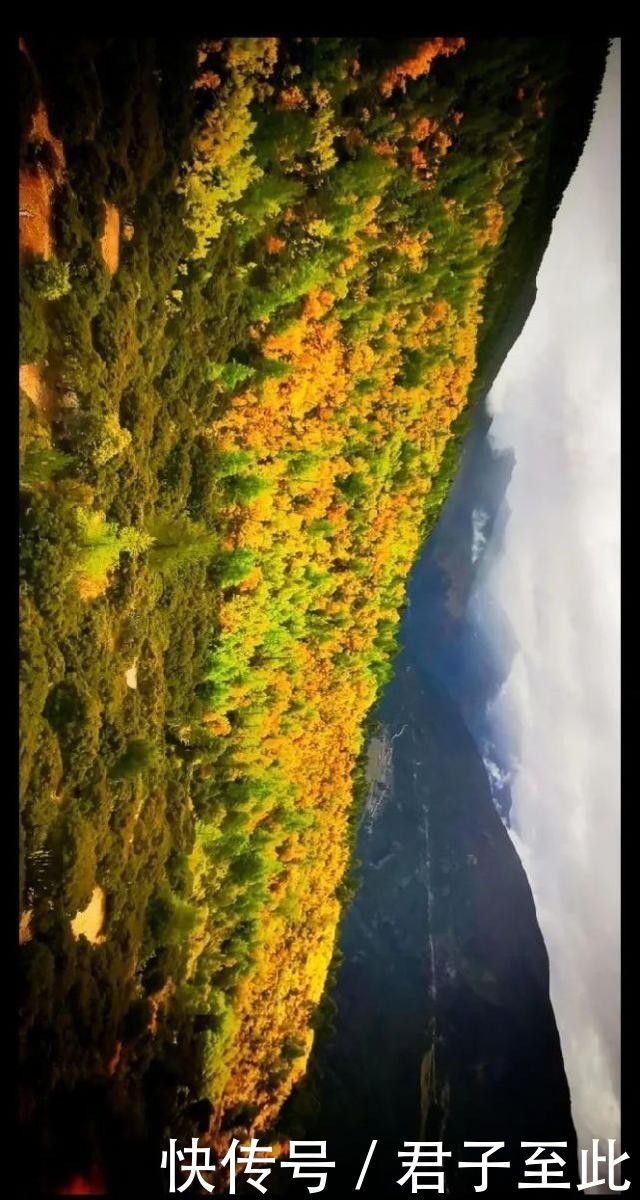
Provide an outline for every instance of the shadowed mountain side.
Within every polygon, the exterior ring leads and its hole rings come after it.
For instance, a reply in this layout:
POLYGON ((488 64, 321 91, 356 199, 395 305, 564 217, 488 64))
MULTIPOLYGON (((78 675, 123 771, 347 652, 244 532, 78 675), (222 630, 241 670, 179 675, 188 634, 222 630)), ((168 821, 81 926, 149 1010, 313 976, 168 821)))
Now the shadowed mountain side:
POLYGON ((341 943, 344 960, 337 977, 334 1035, 319 1039, 310 1068, 310 1086, 283 1116, 282 1127, 292 1135, 298 1119, 306 1136, 325 1137, 340 1169, 326 1187, 354 1187, 372 1137, 380 1139, 362 1191, 395 1188, 401 1173, 397 1152, 407 1139, 441 1140, 452 1153, 447 1179, 454 1196, 472 1194, 480 1173, 465 1169, 454 1176, 456 1160, 478 1157, 478 1151, 463 1152, 462 1140, 503 1140, 512 1169, 494 1171, 489 1181, 494 1194, 512 1194, 522 1177, 519 1142, 537 1138, 567 1142, 566 1162, 575 1164, 576 1150, 568 1090, 556 1025, 549 997, 548 961, 525 871, 492 802, 484 764, 454 704, 434 681, 415 672, 403 654, 378 712, 380 727, 375 741, 378 782, 372 779, 358 841, 358 855, 363 864, 361 888, 343 924, 341 943))
POLYGON ((484 577, 501 548, 505 520, 509 511, 504 499, 514 465, 512 453, 495 451, 488 435, 490 418, 483 405, 477 405, 464 445, 457 474, 438 521, 411 576, 401 639, 415 664, 439 680, 459 706, 462 715, 484 757, 493 759, 503 774, 493 780, 494 799, 504 819, 508 819, 511 800, 508 779, 509 758, 487 709, 509 674, 517 642, 500 604, 484 604, 480 621, 476 609, 476 599, 484 577))

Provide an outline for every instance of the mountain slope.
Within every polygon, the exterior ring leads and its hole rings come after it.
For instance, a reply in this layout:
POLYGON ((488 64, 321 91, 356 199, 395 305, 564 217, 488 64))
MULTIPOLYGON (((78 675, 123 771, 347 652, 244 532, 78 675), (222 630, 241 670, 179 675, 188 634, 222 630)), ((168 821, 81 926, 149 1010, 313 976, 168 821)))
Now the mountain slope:
POLYGON ((390 671, 408 574, 451 481, 457 418, 465 409, 497 292, 519 270, 509 234, 536 176, 545 197, 559 157, 567 166, 574 151, 553 142, 557 118, 583 125, 595 93, 604 44, 552 39, 53 36, 36 32, 20 50, 23 91, 20 166, 25 179, 47 184, 47 258, 23 246, 20 305, 21 417, 21 960, 21 1108, 30 1165, 62 1181, 81 1162, 108 1172, 157 1168, 160 1145, 204 1127, 216 1148, 269 1126, 306 1066, 345 894, 367 717, 390 671))
MULTIPOLYGON (((391 756, 381 788, 372 783, 357 846, 362 878, 358 894, 343 922, 340 945, 344 959, 338 971, 331 1031, 320 1038, 310 1068, 311 1085, 283 1116, 283 1129, 304 1128, 306 1136, 327 1136, 344 1181, 357 1178, 372 1137, 380 1140, 367 1182, 370 1195, 392 1186, 400 1174, 397 1152, 408 1139, 440 1140, 453 1154, 452 1163, 464 1158, 463 1140, 504 1140, 512 1169, 494 1173, 491 1191, 511 1196, 521 1175, 520 1141, 534 1138, 567 1141, 567 1178, 575 1178, 577 1154, 559 1038, 549 996, 548 960, 526 874, 493 804, 484 764, 454 704, 434 680, 417 672, 404 652, 376 714, 380 723, 376 738, 391 756)), ((450 1194, 472 1196, 476 1175, 447 1168, 450 1194)))

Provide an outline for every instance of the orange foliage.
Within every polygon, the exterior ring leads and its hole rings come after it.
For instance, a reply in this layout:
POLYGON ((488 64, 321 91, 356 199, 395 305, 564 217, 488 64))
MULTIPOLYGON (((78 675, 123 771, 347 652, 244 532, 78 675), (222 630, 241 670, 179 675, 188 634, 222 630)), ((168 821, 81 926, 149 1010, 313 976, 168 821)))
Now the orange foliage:
MULTIPOLYGON (((308 293, 299 318, 264 340, 264 353, 293 367, 285 378, 271 378, 235 397, 215 431, 226 450, 250 447, 259 455, 260 473, 270 488, 247 507, 235 535, 235 545, 251 549, 270 570, 248 592, 224 601, 220 618, 221 638, 242 636, 246 654, 266 636, 275 610, 289 591, 301 618, 309 606, 327 622, 322 640, 291 639, 280 667, 269 672, 269 704, 252 711, 256 683, 236 686, 229 695, 229 707, 251 715, 244 739, 236 735, 234 760, 238 770, 267 771, 276 764, 294 790, 297 811, 310 814, 309 826, 282 839, 276 852, 279 869, 261 917, 261 938, 250 973, 241 981, 234 1004, 234 1022, 222 1103, 226 1111, 250 1102, 258 1108, 260 1129, 275 1117, 295 1081, 303 1074, 312 1041, 307 1018, 320 997, 332 953, 339 906, 335 892, 346 870, 353 770, 363 743, 363 722, 378 690, 369 662, 381 620, 396 626, 406 576, 418 549, 420 518, 438 458, 433 439, 436 433, 446 435, 465 402, 474 367, 479 305, 477 294, 463 319, 444 299, 429 305, 414 335, 419 346, 426 333, 450 346, 449 359, 429 372, 420 386, 405 390, 395 382, 402 346, 398 313, 386 315, 384 346, 375 349, 365 340, 347 348, 339 319, 332 315, 334 293, 328 287, 308 293), (376 481, 375 462, 398 436, 413 444, 426 465, 406 480, 384 488, 376 481), (354 460, 347 454, 352 431, 363 420, 369 424, 372 457, 354 460), (301 1047, 300 1057, 276 1080, 270 1064, 285 1040, 293 1037, 301 1047), (367 483, 355 510, 339 483, 356 467, 367 483), (327 576, 327 592, 319 595, 300 588, 308 570, 327 576), (285 464, 302 448, 312 457, 307 469, 290 476, 285 464), (376 391, 360 394, 353 384, 376 370, 376 391), (311 534, 314 522, 323 521, 331 532, 318 539, 311 534), (305 718, 291 721, 292 702, 305 718), (366 565, 364 577, 352 567, 355 562, 366 565)), ((422 255, 428 237, 402 237, 397 245, 408 257, 422 255)))
POLYGON ((286 244, 285 240, 279 237, 273 235, 267 238, 265 245, 268 254, 272 255, 276 254, 283 249, 286 244))
POLYGON ((411 131, 413 136, 417 142, 423 142, 437 127, 437 123, 426 116, 420 116, 414 122, 411 131))
POLYGON ((413 167, 418 172, 427 170, 429 165, 428 161, 423 152, 418 146, 414 146, 411 150, 410 155, 410 159, 413 167))
MULTIPOLYGON (((211 738, 216 788, 240 785, 246 808, 234 813, 246 852, 265 871, 251 898, 252 921, 259 932, 212 1049, 207 1084, 221 1116, 250 1107, 252 1130, 265 1130, 304 1069, 312 1042, 309 1019, 324 987, 340 908, 336 893, 347 869, 355 768, 363 748, 364 725, 390 661, 408 574, 416 557, 433 486, 453 424, 466 403, 474 369, 484 281, 492 256, 477 249, 498 245, 506 219, 500 197, 525 139, 502 139, 469 204, 436 191, 421 203, 423 189, 436 189, 443 156, 457 152, 460 108, 434 118, 414 96, 402 98, 409 82, 428 74, 436 57, 457 54, 465 39, 441 37, 422 42, 406 60, 383 72, 377 88, 390 105, 366 90, 342 111, 322 79, 270 92, 273 107, 309 112, 280 122, 308 148, 296 154, 291 193, 254 234, 258 273, 251 281, 251 368, 207 429, 218 453, 246 466, 245 481, 230 474, 230 502, 222 501, 220 547, 246 564, 246 574, 219 595, 207 682, 213 686, 199 732, 211 738), (346 160, 318 166, 317 138, 327 151, 338 138, 346 160), (292 1040, 300 1048, 293 1060, 281 1050, 292 1040)), ((218 910, 216 889, 228 885, 215 849, 219 818, 215 809, 203 843, 212 898, 207 950, 214 959, 239 927, 230 903, 218 910)), ((255 92, 238 79, 240 130, 244 135, 256 115, 255 92)), ((252 158, 248 132, 236 159, 236 169, 264 170, 252 158)), ((357 92, 355 66, 340 63, 340 88, 357 92)), ((296 79, 295 66, 282 64, 277 78, 296 79)), ((226 197, 238 191, 231 172, 226 197)))
POLYGON ((386 97, 390 96, 397 87, 405 91, 407 79, 417 79, 429 73, 433 62, 438 56, 447 57, 456 53, 464 47, 466 39, 459 37, 438 37, 424 42, 419 46, 414 55, 390 69, 382 76, 379 86, 381 94, 386 97))
POLYGON ((396 161, 396 149, 389 139, 385 138, 376 140, 372 145, 372 148, 377 155, 396 161))
POLYGON ((215 71, 207 70, 196 76, 193 86, 197 89, 215 90, 221 85, 221 78, 215 71))
POLYGON ((496 200, 491 200, 486 205, 483 213, 484 219, 484 224, 477 236, 477 244, 481 246, 488 244, 492 246, 497 245, 502 232, 504 221, 504 211, 502 205, 496 200))
POLYGON ((302 108, 306 106, 306 99, 304 94, 300 88, 296 86, 292 86, 281 91, 278 99, 279 107, 286 110, 297 109, 302 108))
POLYGON ((231 728, 230 722, 226 716, 213 712, 207 712, 202 716, 201 720, 211 734, 217 736, 225 736, 230 732, 231 728))
POLYGON ((432 148, 439 156, 443 156, 452 144, 452 138, 443 129, 438 129, 431 135, 430 144, 432 148))

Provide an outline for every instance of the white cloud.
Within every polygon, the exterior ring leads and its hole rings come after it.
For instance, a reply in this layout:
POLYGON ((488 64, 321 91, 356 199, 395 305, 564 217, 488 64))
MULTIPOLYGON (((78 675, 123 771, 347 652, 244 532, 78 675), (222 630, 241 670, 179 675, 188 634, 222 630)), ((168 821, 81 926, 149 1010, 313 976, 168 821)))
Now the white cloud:
POLYGON ((551 993, 563 1047, 579 1144, 590 1147, 590 1137, 619 1137, 620 830, 619 745, 620 634, 619 489, 620 460, 619 295, 619 47, 614 44, 588 144, 560 208, 538 280, 538 298, 523 333, 505 363, 489 400, 494 416, 491 435, 498 447, 514 447, 516 462, 506 495, 509 511, 502 552, 491 565, 484 587, 484 602, 500 602, 512 625, 520 648, 494 707, 496 717, 510 729, 518 766, 512 773, 511 833, 529 876, 550 959, 551 993))
POLYGON ((501 767, 489 754, 488 747, 483 752, 483 761, 492 789, 501 789, 507 786, 511 780, 511 772, 505 768, 501 767))
POLYGON ((484 530, 489 518, 488 514, 483 510, 475 507, 472 512, 472 533, 471 560, 474 564, 480 556, 487 540, 484 530))

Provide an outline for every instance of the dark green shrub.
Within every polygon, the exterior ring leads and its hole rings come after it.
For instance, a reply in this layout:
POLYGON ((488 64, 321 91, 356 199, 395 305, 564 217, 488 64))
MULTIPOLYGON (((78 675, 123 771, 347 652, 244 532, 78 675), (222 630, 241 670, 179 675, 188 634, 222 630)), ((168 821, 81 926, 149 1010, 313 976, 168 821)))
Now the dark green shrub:
POLYGON ((158 756, 158 751, 157 747, 143 738, 137 738, 130 741, 125 752, 117 762, 111 773, 113 778, 119 780, 132 779, 146 772, 156 763, 158 756))

